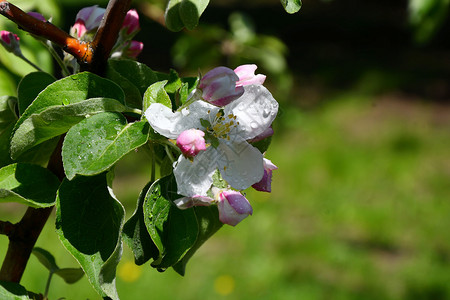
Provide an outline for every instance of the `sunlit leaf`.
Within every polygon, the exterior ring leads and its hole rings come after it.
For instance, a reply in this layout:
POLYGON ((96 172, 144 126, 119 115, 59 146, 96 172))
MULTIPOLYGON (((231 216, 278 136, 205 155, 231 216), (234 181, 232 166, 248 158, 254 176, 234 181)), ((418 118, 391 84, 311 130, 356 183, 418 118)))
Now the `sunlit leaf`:
POLYGON ((140 121, 128 124, 124 116, 118 113, 101 113, 85 119, 81 122, 70 129, 65 138, 62 150, 63 164, 67 178, 71 180, 76 174, 84 175, 88 176, 98 174, 106 170, 126 154, 141 146, 147 142, 148 137, 149 125, 147 121, 140 121))
POLYGON ((291 14, 295 13, 299 11, 302 5, 302 1, 300 0, 281 0, 281 2, 283 6, 286 11, 287 12, 291 14))

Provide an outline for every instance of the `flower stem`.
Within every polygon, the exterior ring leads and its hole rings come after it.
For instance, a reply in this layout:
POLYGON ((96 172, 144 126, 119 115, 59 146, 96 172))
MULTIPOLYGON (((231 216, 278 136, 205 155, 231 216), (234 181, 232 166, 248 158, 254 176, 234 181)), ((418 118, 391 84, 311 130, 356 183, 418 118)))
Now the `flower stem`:
POLYGON ((42 69, 29 60, 24 56, 23 55, 19 55, 17 56, 26 62, 37 70, 41 72, 45 72, 42 69))

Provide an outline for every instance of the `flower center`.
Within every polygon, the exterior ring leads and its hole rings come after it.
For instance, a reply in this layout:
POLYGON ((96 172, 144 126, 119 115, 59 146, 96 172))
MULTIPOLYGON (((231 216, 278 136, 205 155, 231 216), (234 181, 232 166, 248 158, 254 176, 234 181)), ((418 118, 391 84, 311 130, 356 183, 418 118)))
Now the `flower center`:
POLYGON ((211 125, 206 128, 208 132, 209 133, 215 137, 230 140, 230 138, 229 134, 232 129, 236 128, 236 126, 240 124, 236 120, 236 116, 232 114, 224 115, 224 114, 223 110, 220 110, 214 117, 210 122, 211 125))

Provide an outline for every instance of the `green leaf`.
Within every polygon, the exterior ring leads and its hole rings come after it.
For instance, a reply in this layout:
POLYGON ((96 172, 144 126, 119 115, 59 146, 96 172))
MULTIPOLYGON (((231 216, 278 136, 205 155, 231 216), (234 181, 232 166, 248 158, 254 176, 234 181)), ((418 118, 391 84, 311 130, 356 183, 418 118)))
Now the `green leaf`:
POLYGON ((34 72, 26 75, 20 82, 17 89, 18 97, 18 103, 19 115, 23 114, 26 109, 33 101, 37 97, 40 92, 44 90, 47 86, 56 81, 56 79, 51 75, 47 73, 43 72, 34 72))
POLYGON ((40 166, 29 164, 20 164, 11 164, 0 169, 0 202, 15 202, 25 204, 31 207, 38 208, 49 207, 55 204, 56 194, 60 183, 57 177, 50 171, 40 166))
POLYGON ((291 14, 295 13, 299 11, 302 5, 302 1, 300 0, 281 0, 281 2, 285 10, 290 14, 291 14))
POLYGON ((266 152, 270 145, 272 140, 272 136, 270 136, 262 140, 256 142, 252 142, 251 145, 257 148, 260 152, 264 154, 266 152))
POLYGON ((77 103, 90 98, 109 98, 117 100, 122 104, 125 104, 125 98, 123 90, 118 85, 111 81, 89 72, 85 72, 66 77, 51 84, 40 93, 33 102, 24 112, 17 123, 15 129, 17 129, 28 117, 52 106, 56 106, 67 105, 77 103))
POLYGON ((53 273, 58 270, 59 270, 59 268, 56 263, 54 256, 51 253, 44 249, 38 247, 34 247, 32 251, 32 252, 38 259, 41 263, 43 265, 52 273, 53 273))
POLYGON ((33 114, 22 122, 15 130, 11 140, 11 157, 14 159, 18 158, 21 154, 35 146, 47 140, 65 133, 74 125, 85 119, 86 116, 96 114, 107 111, 123 111, 127 108, 118 101, 108 98, 94 98, 67 105, 54 105, 33 114))
POLYGON ((182 260, 173 266, 174 270, 184 277, 186 265, 189 260, 200 247, 215 233, 223 226, 223 223, 219 221, 219 216, 217 206, 213 206, 202 206, 190 208, 195 211, 195 214, 197 219, 198 225, 198 229, 199 233, 196 241, 194 245, 182 259, 182 260))
POLYGON ((10 157, 10 150, 9 152, 10 144, 10 137, 15 123, 17 119, 14 109, 17 103, 17 99, 13 97, 4 96, 0 98, 0 168, 13 162, 10 157))
POLYGON ((174 177, 170 176, 157 180, 150 188, 145 198, 144 205, 144 219, 148 231, 159 252, 159 258, 152 263, 152 266, 162 271, 172 266, 182 259, 195 243, 198 233, 198 226, 195 215, 194 210, 179 210, 172 201, 181 197, 176 193, 177 187, 174 177))
POLYGON ((135 258, 135 262, 137 265, 141 265, 148 261, 150 258, 157 259, 159 254, 158 250, 152 240, 147 230, 144 219, 143 205, 144 203, 145 197, 152 183, 150 181, 143 189, 140 194, 138 200, 136 210, 130 218, 125 224, 123 230, 123 239, 132 250, 135 258))
POLYGON ((22 154, 16 160, 17 162, 26 163, 30 163, 38 165, 45 167, 46 166, 60 139, 58 136, 54 138, 46 141, 26 151, 22 154))
POLYGON ((84 274, 83 270, 80 268, 66 268, 60 269, 57 265, 55 259, 52 254, 44 249, 38 247, 34 247, 32 252, 38 259, 52 274, 56 274, 62 278, 66 283, 71 284, 76 282, 82 278, 84 274))
POLYGON ((84 272, 82 268, 62 268, 64 269, 59 269, 54 272, 54 274, 55 274, 62 278, 66 283, 71 284, 75 283, 81 279, 84 275, 84 272))
POLYGON ((122 251, 121 232, 124 219, 124 208, 110 193, 107 186, 106 173, 95 176, 87 177, 79 176, 71 181, 64 180, 58 192, 56 208, 56 229, 58 236, 66 249, 71 253, 80 264, 94 289, 103 297, 109 297, 113 299, 118 299, 115 283, 115 273, 122 251))
POLYGON ((29 300, 28 293, 26 289, 21 285, 17 283, 0 281, 0 299, 5 300, 29 300))
POLYGON ((106 112, 98 114, 84 120, 70 129, 65 138, 62 150, 62 154, 64 169, 67 177, 70 181, 77 174, 89 176, 98 174, 108 169, 126 154, 146 143, 148 138, 148 132, 150 127, 148 121, 140 121, 128 124, 123 114, 106 112))
POLYGON ((158 81, 157 75, 147 65, 131 60, 125 60, 109 60, 107 73, 107 77, 117 83, 125 92, 127 105, 133 107, 140 109, 142 106, 142 99, 148 87, 152 84, 158 81))
POLYGON ((199 18, 209 3, 209 0, 169 0, 166 8, 165 17, 166 25, 169 30, 174 31, 179 31, 185 27, 190 30, 194 29, 197 26, 199 18))
POLYGON ((145 112, 150 105, 154 103, 160 103, 170 108, 172 108, 172 104, 170 99, 164 87, 167 83, 169 81, 165 80, 164 81, 160 81, 155 83, 150 86, 149 86, 144 95, 143 100, 143 111, 145 112))

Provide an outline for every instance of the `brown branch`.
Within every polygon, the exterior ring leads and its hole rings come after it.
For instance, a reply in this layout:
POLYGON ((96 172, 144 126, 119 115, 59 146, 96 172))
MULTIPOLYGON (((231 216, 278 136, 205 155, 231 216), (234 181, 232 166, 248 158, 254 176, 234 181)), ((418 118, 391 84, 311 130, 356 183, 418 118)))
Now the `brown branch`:
MULTIPOLYGON (((3 223, 5 231, 9 230, 9 243, 7 252, 0 271, 0 281, 20 282, 33 248, 43 228, 48 219, 53 207, 37 209, 29 207, 19 223, 15 224, 5 222, 0 223, 0 231, 3 223)), ((62 163, 61 153, 64 136, 61 136, 60 140, 49 161, 47 168, 51 171, 62 181, 65 176, 62 163)))
POLYGON ((14 224, 11 223, 7 221, 0 221, 0 234, 2 234, 8 236, 13 233, 15 228, 14 224))
POLYGON ((74 56, 78 60, 80 64, 91 63, 89 61, 92 57, 92 49, 89 43, 80 41, 54 25, 48 22, 44 22, 29 15, 14 5, 4 0, 0 0, 0 14, 14 22, 22 29, 32 34, 49 40, 61 47, 68 53, 74 56))
POLYGON ((96 73, 102 75, 106 69, 107 61, 116 42, 124 20, 128 10, 129 10, 131 4, 131 0, 110 0, 106 9, 104 17, 100 24, 91 46, 93 50, 91 62, 90 62, 81 69, 93 72, 94 69, 96 73))

